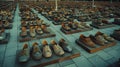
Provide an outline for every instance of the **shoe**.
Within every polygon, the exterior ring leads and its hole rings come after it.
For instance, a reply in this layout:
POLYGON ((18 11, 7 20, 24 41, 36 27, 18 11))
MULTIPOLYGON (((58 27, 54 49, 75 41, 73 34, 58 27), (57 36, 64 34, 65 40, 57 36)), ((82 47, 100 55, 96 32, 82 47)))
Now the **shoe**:
POLYGON ((77 25, 76 27, 75 23, 70 22, 69 21, 68 26, 73 29, 77 29, 77 25))
POLYGON ((63 23, 62 24, 62 28, 67 31, 70 31, 71 29, 69 26, 63 23))
POLYGON ((10 23, 7 21, 5 21, 3 25, 5 27, 9 27, 10 23))
POLYGON ((42 35, 43 33, 43 32, 40 26, 36 26, 35 29, 36 27, 36 33, 42 35))
POLYGON ((79 38, 80 40, 81 41, 86 45, 92 48, 95 48, 95 44, 91 39, 90 37, 85 37, 83 34, 79 36, 81 37, 79 38))
POLYGON ((27 32, 26 27, 22 27, 20 36, 25 37, 27 36, 27 32))
POLYGON ((35 60, 40 60, 42 57, 42 53, 39 46, 37 42, 35 42, 34 44, 33 42, 32 51, 32 55, 35 60))
POLYGON ((105 44, 103 39, 104 38, 100 36, 96 36, 90 35, 90 37, 94 43, 98 44, 99 45, 104 46, 105 44))
POLYGON ((103 32, 102 34, 99 30, 95 35, 96 39, 101 40, 99 41, 104 42, 104 44, 110 43, 103 37, 103 32))
POLYGON ((53 50, 54 50, 55 54, 61 56, 62 54, 63 56, 65 52, 63 50, 53 39, 51 42, 53 50))
POLYGON ((115 39, 111 37, 106 34, 103 34, 103 37, 107 40, 111 42, 115 41, 115 39))
POLYGON ((30 28, 30 35, 31 37, 35 37, 36 35, 35 29, 32 25, 30 28))
POLYGON ((0 31, 0 40, 4 40, 6 36, 6 34, 4 29, 3 27, 0 31))
POLYGON ((71 53, 72 51, 72 47, 69 46, 64 39, 61 38, 59 42, 59 44, 63 49, 65 51, 71 53))
POLYGON ((41 25, 41 29, 42 29, 44 33, 50 33, 49 29, 48 31, 46 25, 41 25))
POLYGON ((29 60, 30 56, 30 50, 28 46, 28 44, 24 44, 23 48, 20 52, 19 57, 19 62, 27 62, 29 60))
POLYGON ((47 58, 51 57, 52 56, 52 52, 46 40, 44 40, 42 41, 43 49, 43 56, 47 58))

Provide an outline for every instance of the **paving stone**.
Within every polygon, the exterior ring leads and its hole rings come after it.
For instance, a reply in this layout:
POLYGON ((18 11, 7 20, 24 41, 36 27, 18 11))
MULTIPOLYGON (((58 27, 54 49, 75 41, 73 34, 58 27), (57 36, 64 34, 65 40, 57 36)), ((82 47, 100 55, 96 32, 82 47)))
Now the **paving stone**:
POLYGON ((89 58, 88 59, 92 64, 94 64, 95 67, 107 67, 109 64, 102 59, 98 56, 97 55, 89 58))
POLYGON ((3 67, 15 67, 15 64, 16 56, 9 56, 11 57, 6 57, 4 60, 3 67))
POLYGON ((93 67, 93 63, 92 65, 84 56, 79 56, 81 57, 74 58, 73 60, 77 66, 78 67, 93 67))
POLYGON ((78 67, 74 64, 69 64, 71 65, 63 66, 66 67, 78 67))
POLYGON ((60 62, 59 61, 60 67, 68 66, 66 65, 74 64, 73 60, 68 60, 60 62))

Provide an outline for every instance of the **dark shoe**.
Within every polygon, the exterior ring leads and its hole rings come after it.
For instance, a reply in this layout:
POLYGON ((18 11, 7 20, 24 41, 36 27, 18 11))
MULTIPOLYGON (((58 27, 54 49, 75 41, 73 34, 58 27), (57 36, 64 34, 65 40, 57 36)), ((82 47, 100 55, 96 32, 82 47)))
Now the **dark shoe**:
POLYGON ((72 52, 72 47, 69 46, 64 39, 60 39, 59 44, 63 49, 64 51, 68 52, 72 52))
POLYGON ((34 42, 36 43, 33 43, 32 48, 32 55, 35 60, 38 60, 42 58, 42 53, 38 44, 39 43, 34 42))
POLYGON ((30 50, 28 46, 28 44, 24 44, 23 48, 20 52, 19 57, 19 62, 27 62, 29 60, 30 56, 30 50))

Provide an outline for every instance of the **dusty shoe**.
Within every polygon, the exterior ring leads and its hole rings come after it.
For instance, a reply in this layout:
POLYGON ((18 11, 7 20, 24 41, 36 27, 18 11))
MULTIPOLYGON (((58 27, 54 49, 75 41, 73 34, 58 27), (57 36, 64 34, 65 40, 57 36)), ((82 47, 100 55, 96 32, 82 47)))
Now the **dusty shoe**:
POLYGON ((106 34, 103 34, 103 37, 107 40, 111 42, 115 41, 115 39, 111 37, 106 34))
POLYGON ((23 48, 20 53, 19 56, 19 62, 27 62, 29 60, 30 56, 30 50, 28 46, 28 44, 24 44, 23 48))
POLYGON ((31 37, 35 37, 36 35, 35 29, 32 25, 30 28, 30 35, 31 37))
POLYGON ((43 49, 43 56, 47 58, 51 57, 52 56, 52 52, 46 40, 44 40, 42 41, 43 49))
POLYGON ((9 27, 10 23, 7 21, 5 21, 3 25, 5 26, 3 27, 9 27))
POLYGON ((27 36, 27 32, 26 27, 22 27, 21 31, 22 29, 20 36, 24 37, 27 36))
POLYGON ((68 52, 72 52, 72 47, 69 46, 64 39, 60 39, 59 44, 63 49, 64 51, 68 52))
POLYGON ((104 44, 110 43, 103 37, 103 33, 102 33, 98 31, 95 35, 96 39, 101 40, 99 41, 104 42, 104 44))
POLYGON ((102 38, 103 37, 97 36, 96 36, 90 35, 90 37, 94 43, 95 43, 102 46, 106 44, 104 42, 102 38))
POLYGON ((48 31, 46 25, 41 25, 41 29, 42 29, 44 33, 50 33, 49 29, 48 31))
POLYGON ((77 29, 77 26, 74 24, 76 23, 70 22, 69 21, 68 26, 73 29, 77 29))
POLYGON ((38 43, 35 42, 32 47, 32 55, 35 60, 38 60, 42 58, 42 53, 39 47, 38 43))
POLYGON ((36 26, 36 32, 41 35, 42 33, 43 35, 43 32, 40 26, 36 26))
POLYGON ((61 55, 59 56, 64 55, 65 52, 63 50, 53 39, 51 42, 51 43, 54 51, 56 55, 61 55))
POLYGON ((90 47, 95 48, 95 44, 91 39, 90 37, 86 37, 82 34, 81 36, 80 34, 80 41, 81 41, 86 45, 90 47))
POLYGON ((63 23, 62 24, 62 28, 67 31, 70 31, 71 29, 69 26, 63 23))

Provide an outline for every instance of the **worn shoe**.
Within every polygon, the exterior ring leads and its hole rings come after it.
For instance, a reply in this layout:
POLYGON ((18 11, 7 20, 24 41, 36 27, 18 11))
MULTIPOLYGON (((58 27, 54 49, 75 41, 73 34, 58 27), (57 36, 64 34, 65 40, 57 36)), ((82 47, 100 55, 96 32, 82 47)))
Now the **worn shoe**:
POLYGON ((33 42, 32 51, 32 55, 35 60, 38 60, 42 58, 42 53, 37 42, 35 42, 34 44, 33 42))
POLYGON ((52 52, 46 40, 44 40, 42 41, 43 49, 43 56, 47 58, 51 57, 52 56, 52 52))
POLYGON ((51 42, 51 43, 54 51, 56 55, 60 55, 58 56, 64 55, 65 52, 63 50, 53 39, 51 42))
POLYGON ((50 33, 49 29, 48 31, 46 25, 41 25, 41 29, 42 29, 44 33, 50 33))
POLYGON ((24 37, 27 36, 27 32, 26 27, 22 27, 21 31, 22 29, 20 36, 24 37))
POLYGON ((96 36, 90 35, 90 37, 94 43, 95 43, 102 46, 105 45, 105 44, 102 37, 100 36, 96 36))
POLYGON ((40 26, 36 26, 36 32, 41 35, 42 33, 43 35, 43 32, 40 26))
POLYGON ((24 44, 23 48, 20 53, 19 56, 19 62, 27 62, 29 60, 30 56, 30 50, 28 46, 28 44, 24 44))
POLYGON ((59 42, 59 44, 63 49, 64 51, 68 52, 72 52, 72 47, 69 46, 64 39, 61 38, 59 42))
POLYGON ((70 31, 71 29, 69 26, 63 23, 62 24, 62 28, 67 31, 70 31))
POLYGON ((91 39, 90 37, 86 37, 82 34, 81 36, 80 34, 80 41, 81 41, 86 45, 92 48, 95 48, 95 44, 91 39))
POLYGON ((36 35, 35 29, 32 25, 30 28, 30 35, 31 37, 35 37, 36 35))
POLYGON ((102 34, 99 30, 95 35, 96 39, 101 40, 99 41, 104 42, 104 44, 110 43, 103 37, 103 32, 102 34))
POLYGON ((111 42, 115 41, 115 39, 111 37, 106 34, 103 34, 103 37, 107 40, 111 42))

